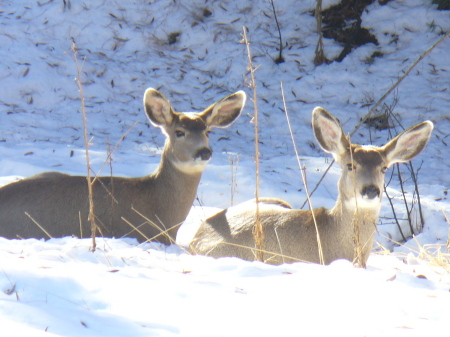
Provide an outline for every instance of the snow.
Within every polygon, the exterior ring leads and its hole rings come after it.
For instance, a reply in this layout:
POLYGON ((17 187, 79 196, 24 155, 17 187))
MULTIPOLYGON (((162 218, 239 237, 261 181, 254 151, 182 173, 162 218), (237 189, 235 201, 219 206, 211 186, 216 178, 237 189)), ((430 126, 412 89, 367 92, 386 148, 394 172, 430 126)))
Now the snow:
MULTIPOLYGON (((340 119, 346 132, 351 132, 373 103, 378 100, 423 52, 450 29, 447 11, 440 11, 428 0, 393 0, 382 6, 376 1, 363 12, 362 25, 378 38, 379 45, 367 44, 352 51, 343 61, 314 67, 314 51, 317 40, 316 22, 310 12, 315 6, 315 1, 274 1, 286 46, 283 53, 286 62, 276 65, 278 34, 269 1, 116 1, 93 0, 88 2, 5 0, 0 9, 0 82, 0 185, 50 169, 72 174, 86 174, 79 95, 73 79, 77 76, 71 46, 73 40, 78 49, 92 145, 90 156, 96 171, 102 166, 108 149, 138 121, 113 155, 113 174, 139 177, 155 170, 165 137, 145 120, 141 97, 148 86, 164 92, 178 111, 198 111, 231 92, 244 89, 249 95, 246 51, 242 41, 243 26, 247 27, 255 64, 260 118, 261 196, 280 197, 296 207, 302 206, 305 196, 283 108, 280 81, 283 85, 294 135, 311 187, 319 180, 331 160, 315 143, 310 122, 312 108, 321 105, 340 119), (179 33, 176 44, 167 44, 171 33, 179 33), (375 51, 383 56, 370 59, 375 51), (212 15, 203 15, 206 7, 212 15)), ((426 223, 424 231, 400 246, 392 242, 402 240, 388 202, 384 197, 375 249, 365 270, 356 268, 346 261, 336 261, 329 266, 298 263, 273 266, 230 258, 215 259, 189 255, 181 247, 139 243, 130 239, 98 239, 98 251, 91 253, 89 239, 13 240, 0 239, 0 325, 3 336, 274 336, 322 336, 339 334, 349 336, 401 336, 446 335, 448 328, 450 278, 447 253, 450 173, 448 147, 450 130, 449 67, 449 37, 423 59, 385 103, 391 105, 395 97, 399 100, 394 111, 404 127, 429 119, 436 125, 426 150, 413 163, 419 170, 419 189, 426 223)), ((195 205, 179 233, 178 242, 187 245, 199 224, 208 214, 254 197, 253 103, 249 99, 243 115, 230 129, 214 130, 210 140, 215 153, 202 178, 195 205), (234 175, 236 192, 231 193, 234 175)), ((333 166, 312 198, 313 206, 334 206, 340 169, 333 166)), ((384 144, 388 138, 388 131, 374 131, 362 126, 351 139, 356 143, 384 144)), ((406 218, 398 182, 388 186, 399 218, 406 218)), ((325 40, 327 58, 339 53, 343 47, 331 40, 325 40)), ((411 200, 415 186, 409 179, 404 186, 411 200)), ((402 227, 409 237, 408 227, 403 220, 402 227)))

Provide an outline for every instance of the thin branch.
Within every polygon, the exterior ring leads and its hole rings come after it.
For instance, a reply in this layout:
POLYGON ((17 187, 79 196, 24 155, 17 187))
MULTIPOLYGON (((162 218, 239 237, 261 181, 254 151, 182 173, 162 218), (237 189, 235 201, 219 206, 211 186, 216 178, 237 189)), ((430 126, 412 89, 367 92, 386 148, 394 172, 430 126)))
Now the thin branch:
MULTIPOLYGON (((154 222, 137 210, 133 207, 132 206, 132 210, 144 219, 145 221, 142 225, 148 224, 149 225, 159 230, 161 232, 160 233, 146 240, 148 241, 145 242, 149 242, 160 236, 164 235, 171 243, 176 243, 174 239, 168 234, 170 230, 171 230, 182 225, 183 222, 176 224, 171 227, 167 229, 166 228, 163 222, 156 216, 157 219, 160 223, 163 228, 159 226, 154 222)), ((124 221, 128 222, 124 219, 124 221)), ((140 227, 139 225, 138 228, 140 227)))
MULTIPOLYGON (((352 137, 361 126, 370 116, 376 109, 386 98, 403 80, 413 69, 417 64, 450 35, 450 31, 443 36, 422 54, 419 57, 409 68, 397 81, 380 99, 369 111, 359 124, 355 128, 352 133, 349 133, 352 137)), ((322 176, 319 181, 311 192, 311 197, 326 175, 333 164, 334 164, 334 160, 333 160, 322 176)), ((305 201, 303 205, 307 202, 305 201)))
POLYGON ((325 63, 326 59, 324 53, 323 39, 322 26, 322 0, 316 0, 317 2, 315 10, 315 16, 317 24, 317 29, 319 36, 315 51, 315 53, 314 64, 317 66, 322 64, 325 63))
POLYGON ((53 237, 37 222, 31 215, 30 217, 29 213, 25 212, 25 215, 33 221, 33 223, 37 225, 51 240, 53 237))
POLYGON ((279 36, 279 55, 277 59, 275 59, 275 63, 278 64, 285 62, 284 58, 282 55, 283 48, 283 44, 280 26, 279 23, 277 16, 275 7, 274 2, 274 0, 270 0, 270 1, 274 15, 274 16, 276 23, 279 36))
MULTIPOLYGON (((355 210, 354 215, 352 220, 353 234, 354 254, 354 258, 352 262, 354 265, 356 264, 363 268, 366 268, 366 262, 364 258, 363 259, 361 240, 361 227, 360 214, 359 210, 357 193, 356 186, 357 186, 356 181, 356 174, 354 168, 352 171, 353 184, 354 188, 353 189, 355 204, 355 210)), ((352 148, 352 146, 350 134, 347 138, 349 146, 350 152, 349 150, 351 163, 355 167, 352 148)))
POLYGON ((448 237, 446 247, 448 249, 450 249, 450 218, 449 218, 444 210, 442 210, 445 220, 446 218, 447 223, 449 226, 448 237))
MULTIPOLYGON (((404 190, 403 181, 400 172, 400 168, 399 164, 396 164, 397 168, 398 176, 398 180, 399 180, 405 205, 406 211, 408 217, 408 221, 411 232, 411 235, 414 235, 414 228, 412 222, 411 214, 414 207, 414 195, 411 204, 411 209, 409 209, 404 190)), ((420 217, 421 221, 421 226, 420 231, 423 229, 424 221, 421 207, 420 196, 418 185, 417 178, 414 172, 414 168, 411 160, 408 164, 409 171, 413 180, 415 189, 414 193, 417 197, 420 217)), ((399 125, 401 129, 406 130, 396 116, 393 113, 393 106, 388 108, 389 113, 387 118, 394 121, 391 122, 395 129, 395 122, 399 125)), ((391 139, 394 138, 392 134, 390 129, 389 131, 389 135, 391 139)), ((398 101, 398 99, 394 104, 394 107, 398 101)), ((401 228, 399 227, 399 228, 401 232, 401 228)), ((403 233, 402 236, 404 238, 403 233)))
POLYGON ((402 195, 405 206, 406 212, 408 218, 409 228, 410 226, 411 235, 415 235, 414 230, 412 225, 412 221, 410 212, 406 198, 405 193, 402 177, 401 178, 400 166, 397 162, 395 165, 397 169, 397 172, 401 190, 402 195))
POLYGON ((398 217, 396 213, 394 205, 392 201, 393 198, 389 196, 389 195, 387 192, 387 186, 389 186, 394 176, 394 170, 391 170, 391 173, 387 183, 385 181, 384 187, 384 191, 388 200, 390 204, 391 209, 393 214, 393 218, 395 221, 399 231, 403 239, 403 241, 406 241, 406 237, 404 236, 403 231, 400 224, 398 220, 398 217))
MULTIPOLYGON (((417 173, 414 172, 414 168, 412 162, 409 162, 409 166, 411 174, 414 184, 414 188, 416 193, 419 211, 419 214, 421 222, 421 231, 423 230, 425 223, 424 216, 423 218, 423 213, 422 209, 420 196, 418 184, 418 179, 417 177, 420 169, 422 165, 417 169, 417 173)), ((422 163, 423 165, 423 160, 422 163)))
POLYGON ((314 222, 318 247, 319 258, 320 264, 324 264, 324 259, 322 246, 318 227, 311 201, 310 196, 308 189, 308 185, 306 182, 306 174, 301 161, 296 145, 291 125, 287 108, 285 98, 283 85, 281 81, 281 90, 284 107, 285 112, 288 126, 293 144, 296 157, 298 163, 306 193, 308 205, 314 222))
POLYGON ((264 261, 265 263, 274 257, 282 257, 284 262, 284 259, 290 259, 298 262, 311 263, 310 261, 303 260, 280 253, 276 253, 271 251, 263 250, 261 250, 257 248, 247 246, 233 243, 229 242, 224 242, 220 243, 223 244, 235 247, 256 251, 257 254, 263 254, 272 255, 272 257, 264 261))
POLYGON ((264 237, 263 228, 260 220, 259 203, 259 186, 260 182, 259 171, 259 142, 258 119, 257 93, 255 77, 255 71, 257 70, 253 65, 250 44, 247 37, 247 28, 243 26, 243 31, 244 41, 246 45, 249 65, 249 69, 251 76, 251 81, 250 86, 253 91, 253 96, 252 101, 254 105, 254 113, 253 120, 254 124, 255 142, 255 169, 256 187, 255 194, 256 208, 256 212, 255 225, 253 233, 254 234, 256 247, 258 248, 257 253, 257 259, 260 261, 264 261, 263 251, 263 247, 264 237))
MULTIPOLYGON (((311 197, 320 185, 323 180, 328 172, 331 168, 335 161, 334 158, 327 168, 314 188, 311 192, 309 196, 310 197, 311 197)), ((303 208, 306 204, 308 201, 308 199, 306 199, 300 208, 303 209, 303 208)))
POLYGON ((139 122, 140 121, 137 121, 133 123, 133 124, 121 137, 117 142, 112 150, 107 152, 107 157, 104 162, 102 166, 99 170, 95 175, 95 177, 92 183, 95 183, 97 179, 100 175, 102 171, 107 164, 111 162, 111 158, 121 143, 127 136, 130 132, 139 122))
POLYGON ((404 242, 406 241, 406 237, 404 235, 400 224, 397 217, 394 206, 392 202, 392 199, 387 192, 387 188, 385 184, 384 187, 384 191, 389 202, 394 216, 394 219, 396 223, 400 233, 404 242))
POLYGON ((82 67, 79 66, 78 60, 76 46, 74 42, 72 42, 72 46, 73 56, 75 63, 77 71, 77 77, 75 81, 78 87, 81 103, 81 109, 83 122, 84 136, 86 158, 87 172, 88 193, 89 205, 89 211, 88 220, 91 224, 92 244, 92 251, 95 251, 96 247, 96 243, 95 238, 96 234, 97 226, 95 222, 94 207, 93 190, 93 183, 91 177, 91 172, 89 152, 89 143, 87 127, 87 121, 85 107, 85 103, 82 84, 81 77, 81 71, 82 67))
POLYGON ((234 197, 236 193, 237 185, 237 180, 236 175, 238 170, 239 160, 239 155, 235 155, 233 156, 229 156, 228 160, 229 160, 230 165, 231 177, 231 183, 230 190, 231 196, 230 205, 233 206, 234 204, 234 197))
POLYGON ((442 42, 450 35, 450 31, 445 35, 443 36, 429 48, 417 58, 404 74, 400 77, 394 85, 387 91, 369 111, 364 117, 359 124, 358 124, 350 135, 352 136, 360 127, 370 116, 386 98, 388 96, 395 90, 398 86, 423 58, 424 58, 436 47, 442 42))

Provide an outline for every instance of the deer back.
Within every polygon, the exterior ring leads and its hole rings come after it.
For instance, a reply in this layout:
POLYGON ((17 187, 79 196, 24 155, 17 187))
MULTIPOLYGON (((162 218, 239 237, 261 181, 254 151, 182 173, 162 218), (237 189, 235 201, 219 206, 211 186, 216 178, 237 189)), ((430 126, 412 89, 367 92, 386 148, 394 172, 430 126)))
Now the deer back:
MULTIPOLYGON (((218 127, 225 128, 232 124, 242 111, 246 97, 243 92, 238 92, 220 100, 200 113, 183 113, 175 112, 168 100, 158 91, 150 88, 146 90, 144 97, 144 105, 147 116, 153 125, 160 128, 167 137, 159 165, 155 172, 147 176, 136 178, 114 177, 96 177, 93 184, 94 213, 100 236, 119 237, 125 236, 134 237, 141 241, 151 239, 167 244, 172 243, 175 239, 179 225, 184 221, 193 203, 202 172, 212 155, 208 135, 211 128, 218 127)), ((87 237, 91 235, 90 226, 87 221, 89 209, 88 182, 85 176, 73 176, 56 172, 48 172, 4 186, 0 190, 0 235, 9 238, 43 238, 68 236, 87 237)))

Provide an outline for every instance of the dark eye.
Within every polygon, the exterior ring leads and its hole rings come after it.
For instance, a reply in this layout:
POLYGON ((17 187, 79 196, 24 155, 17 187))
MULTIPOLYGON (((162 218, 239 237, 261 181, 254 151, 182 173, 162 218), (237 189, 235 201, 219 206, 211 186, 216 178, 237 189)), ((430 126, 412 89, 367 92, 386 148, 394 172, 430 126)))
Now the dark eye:
POLYGON ((351 163, 350 163, 348 164, 347 165, 348 171, 351 171, 357 168, 351 163))
POLYGON ((181 130, 177 130, 176 129, 175 134, 177 138, 181 138, 181 137, 185 136, 185 132, 181 130))
POLYGON ((381 170, 381 171, 383 174, 387 172, 386 171, 388 170, 388 167, 383 167, 381 170))

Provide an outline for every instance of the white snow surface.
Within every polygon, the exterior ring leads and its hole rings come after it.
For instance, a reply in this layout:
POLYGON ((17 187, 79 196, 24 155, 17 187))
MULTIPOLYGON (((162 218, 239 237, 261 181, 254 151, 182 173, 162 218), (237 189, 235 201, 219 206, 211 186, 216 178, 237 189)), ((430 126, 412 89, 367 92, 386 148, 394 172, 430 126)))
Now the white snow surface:
MULTIPOLYGON (((319 180, 331 160, 316 144, 311 128, 311 110, 319 104, 339 118, 346 132, 351 132, 370 108, 396 81, 420 55, 450 29, 449 11, 438 11, 430 0, 393 0, 382 6, 376 1, 363 12, 362 25, 378 38, 379 45, 367 44, 352 51, 344 60, 315 67, 313 60, 318 35, 312 11, 316 1, 274 1, 284 44, 284 63, 274 64, 279 45, 278 32, 269 1, 172 1, 107 1, 3 0, 0 9, 0 185, 49 170, 82 175, 86 173, 80 98, 74 79, 77 75, 71 46, 74 41, 78 50, 91 142, 90 154, 94 170, 101 169, 109 149, 137 122, 113 155, 113 174, 129 177, 147 175, 156 168, 165 137, 145 119, 141 98, 146 88, 153 87, 164 93, 178 111, 199 111, 232 92, 244 89, 250 97, 247 51, 242 41, 243 26, 247 27, 255 66, 260 128, 261 196, 282 198, 298 208, 304 203, 305 194, 285 116, 280 86, 283 82, 286 104, 310 188, 319 180), (176 37, 176 43, 168 44, 169 36, 176 37), (370 58, 377 51, 382 56, 370 58)), ((13 240, 0 239, 0 330, 2 336, 397 336, 448 335, 450 277, 447 252, 450 174, 449 145, 450 139, 450 37, 426 56, 384 102, 389 105, 398 100, 393 112, 404 127, 429 119, 436 125, 427 148, 412 164, 419 169, 419 188, 425 223, 424 231, 400 245, 401 236, 385 196, 383 203, 374 250, 365 269, 355 268, 349 261, 336 261, 329 266, 299 263, 273 266, 231 258, 216 259, 190 255, 177 245, 139 244, 133 239, 98 239, 98 250, 91 252, 89 239, 13 240)), ((178 243, 187 245, 201 222, 208 214, 255 196, 253 102, 250 98, 240 119, 228 129, 214 130, 210 140, 215 155, 203 174, 196 203, 178 235, 178 243)), ((313 206, 334 206, 340 169, 334 165, 312 198, 313 206)), ((352 137, 354 143, 382 145, 389 139, 388 130, 377 131, 364 125, 352 137)), ((399 219, 407 218, 398 182, 387 186, 399 219)), ((338 55, 344 46, 325 39, 325 53, 329 59, 338 55)), ((415 191, 413 182, 406 179, 404 187, 410 201, 415 191)), ((409 227, 401 220, 404 233, 410 237, 409 227)), ((325 9, 338 1, 325 1, 325 9)))

